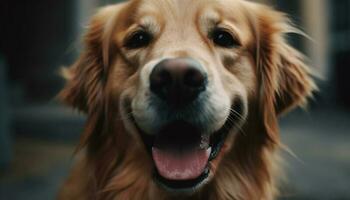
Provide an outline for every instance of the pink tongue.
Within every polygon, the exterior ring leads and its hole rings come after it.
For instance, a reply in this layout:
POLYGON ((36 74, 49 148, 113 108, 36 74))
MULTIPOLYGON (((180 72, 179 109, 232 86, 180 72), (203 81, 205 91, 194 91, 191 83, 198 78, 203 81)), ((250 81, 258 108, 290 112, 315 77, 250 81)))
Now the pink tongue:
POLYGON ((152 153, 155 164, 159 174, 163 177, 170 180, 189 180, 194 179, 200 176, 203 172, 207 164, 209 157, 210 153, 210 149, 206 150, 207 149, 203 149, 193 150, 188 152, 182 153, 176 153, 170 152, 153 147, 152 149, 152 153))

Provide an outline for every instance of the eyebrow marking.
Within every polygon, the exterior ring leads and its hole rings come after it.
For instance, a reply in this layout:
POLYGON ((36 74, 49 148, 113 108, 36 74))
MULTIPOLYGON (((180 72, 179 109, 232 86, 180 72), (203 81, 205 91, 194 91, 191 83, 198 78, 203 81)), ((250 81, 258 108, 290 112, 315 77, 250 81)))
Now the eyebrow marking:
POLYGON ((138 26, 152 33, 152 34, 156 34, 160 32, 160 25, 156 17, 154 16, 149 15, 145 15, 140 17, 140 22, 139 20, 138 26))
POLYGON ((201 24, 205 27, 213 28, 214 27, 218 24, 219 24, 222 19, 218 11, 214 10, 205 10, 204 14, 201 16, 200 17, 201 24))
POLYGON ((199 26, 198 28, 202 34, 201 35, 205 40, 208 36, 209 38, 215 29, 221 29, 228 32, 238 43, 240 48, 241 48, 243 44, 242 37, 239 33, 239 30, 235 23, 237 21, 233 18, 226 18, 224 17, 224 13, 219 9, 221 8, 206 7, 202 7, 197 14, 197 22, 199 26))

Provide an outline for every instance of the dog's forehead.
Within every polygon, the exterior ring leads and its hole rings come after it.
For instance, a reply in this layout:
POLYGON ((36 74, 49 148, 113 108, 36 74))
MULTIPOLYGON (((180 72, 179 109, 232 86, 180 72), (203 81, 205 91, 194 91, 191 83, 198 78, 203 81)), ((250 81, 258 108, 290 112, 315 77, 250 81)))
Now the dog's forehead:
POLYGON ((218 21, 224 19, 222 18, 229 19, 235 21, 239 21, 242 15, 241 2, 240 0, 140 0, 138 6, 136 13, 134 13, 135 18, 139 20, 143 18, 154 20, 162 21, 168 23, 172 21, 175 22, 181 21, 183 23, 190 22, 199 19, 209 21, 218 21), (150 18, 151 15, 154 18, 150 18))

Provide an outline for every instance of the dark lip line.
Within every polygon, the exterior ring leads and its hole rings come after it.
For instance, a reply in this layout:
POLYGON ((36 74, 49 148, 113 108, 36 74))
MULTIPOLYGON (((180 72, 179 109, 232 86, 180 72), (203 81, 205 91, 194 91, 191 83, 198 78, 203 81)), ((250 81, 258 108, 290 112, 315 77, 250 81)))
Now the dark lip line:
MULTIPOLYGON (((233 126, 235 121, 237 120, 237 118, 233 111, 232 112, 233 108, 232 108, 229 115, 226 120, 223 126, 217 131, 211 134, 210 138, 210 142, 209 146, 212 147, 212 151, 209 158, 209 162, 215 159, 219 153, 224 143, 226 138, 233 126)), ((132 114, 131 115, 130 120, 131 118, 132 123, 136 128, 141 138, 142 139, 147 151, 150 155, 152 154, 152 150, 154 138, 154 136, 148 135, 143 132, 141 128, 139 128, 132 114)), ((128 111, 130 109, 131 112, 131 109, 129 105, 128 111)))
POLYGON ((177 181, 175 180, 169 180, 161 176, 157 171, 156 169, 154 172, 154 179, 156 182, 158 184, 166 188, 166 189, 175 190, 186 190, 191 189, 196 187, 200 184, 202 183, 209 177, 210 171, 210 170, 208 163, 205 169, 201 175, 194 179, 188 180, 177 181))

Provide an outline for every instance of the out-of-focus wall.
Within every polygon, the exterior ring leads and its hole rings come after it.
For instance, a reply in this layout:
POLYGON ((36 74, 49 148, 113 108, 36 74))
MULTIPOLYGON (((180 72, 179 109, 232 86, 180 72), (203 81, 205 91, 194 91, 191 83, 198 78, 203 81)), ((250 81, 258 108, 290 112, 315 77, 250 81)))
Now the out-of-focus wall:
POLYGON ((0 170, 7 167, 11 159, 12 154, 11 147, 10 129, 9 127, 10 123, 9 108, 7 94, 8 94, 7 90, 6 75, 5 77, 6 71, 6 64, 4 59, 0 53, 0 170))
MULTIPOLYGON (((90 18, 97 12, 99 8, 105 5, 121 2, 123 0, 78 0, 76 1, 77 5, 77 19, 78 23, 77 30, 77 37, 80 38, 84 34, 85 30, 85 28, 89 22, 90 18)), ((76 43, 77 47, 81 48, 81 40, 77 38, 76 43)))
MULTIPOLYGON (((97 8, 99 5, 100 0, 88 0, 90 1, 84 0, 77 0, 77 5, 78 3, 77 10, 77 16, 78 26, 76 27, 78 32, 77 37, 80 37, 84 31, 84 29, 87 25, 90 18, 97 10, 97 8)), ((82 41, 76 41, 79 43, 82 41)))
POLYGON ((31 1, 20 1, 2 0, 0 3, 0 30, 1 39, 0 48, 8 64, 7 71, 9 90, 12 104, 24 104, 46 102, 52 99, 61 87, 62 80, 58 75, 58 68, 63 65, 66 65, 72 62, 75 56, 73 44, 76 24, 75 11, 76 7, 74 1, 70 0, 50 1, 43 0, 31 1))
POLYGON ((334 67, 331 62, 332 58, 331 37, 330 22, 329 17, 330 9, 328 5, 328 0, 309 0, 305 1, 300 1, 300 5, 301 13, 300 11, 301 24, 302 28, 309 37, 310 35, 310 39, 304 40, 304 45, 305 51, 310 61, 314 75, 318 78, 317 83, 320 89, 319 97, 318 101, 328 104, 331 102, 335 102, 337 97, 336 89, 334 87, 334 80, 336 75, 334 73, 334 67))
POLYGON ((305 47, 310 59, 315 68, 320 76, 325 77, 331 73, 330 68, 329 57, 330 49, 329 40, 330 36, 329 31, 329 18, 328 13, 327 0, 305 0, 301 2, 301 16, 303 25, 307 34, 311 37, 312 41, 308 40, 307 39, 305 47))

